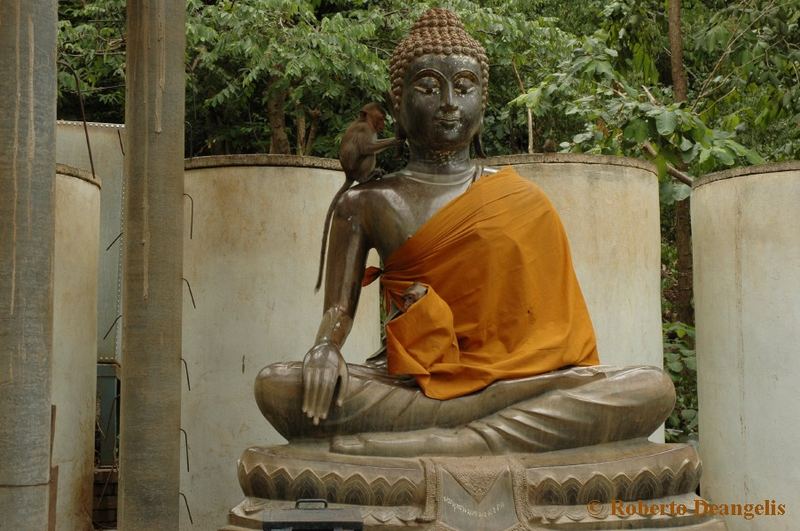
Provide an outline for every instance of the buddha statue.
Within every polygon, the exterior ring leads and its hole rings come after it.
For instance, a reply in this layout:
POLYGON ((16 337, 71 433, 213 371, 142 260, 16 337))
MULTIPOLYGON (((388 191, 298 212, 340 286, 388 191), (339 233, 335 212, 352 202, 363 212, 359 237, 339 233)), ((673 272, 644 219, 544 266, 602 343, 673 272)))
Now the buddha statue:
POLYGON ((256 399, 265 417, 289 441, 307 438, 328 438, 332 452, 373 455, 476 455, 547 451, 647 436, 663 422, 675 403, 672 383, 660 369, 649 367, 616 368, 600 367, 592 324, 573 270, 567 240, 556 211, 541 190, 509 169, 484 168, 470 157, 470 147, 478 136, 487 99, 489 67, 483 47, 468 35, 455 14, 438 8, 428 12, 397 47, 390 63, 394 111, 411 154, 404 170, 351 188, 341 199, 334 214, 325 283, 324 313, 315 342, 302 363, 282 363, 265 368, 256 379, 256 399), (402 304, 403 291, 416 281, 428 286, 428 294, 387 325, 386 363, 375 366, 348 366, 340 352, 354 319, 369 249, 376 248, 385 267, 379 274, 382 290, 393 306, 402 304))
MULTIPOLYGON (((573 507, 564 525, 599 516, 586 514, 587 502, 694 495, 701 467, 695 451, 687 445, 661 445, 645 440, 670 414, 676 398, 671 380, 658 367, 612 367, 600 365, 592 323, 573 269, 566 235, 554 207, 540 189, 510 168, 489 168, 470 158, 470 146, 477 145, 488 94, 489 65, 483 47, 469 35, 454 12, 433 8, 423 15, 393 53, 390 69, 394 113, 411 155, 405 169, 348 189, 337 204, 330 231, 323 314, 316 339, 302 361, 273 364, 260 371, 255 384, 256 401, 264 416, 289 443, 283 446, 247 448, 239 462, 239 479, 247 499, 231 512, 229 531, 257 527, 261 512, 304 496, 360 507, 369 528, 458 529, 525 529, 545 518, 554 528, 562 524, 536 508, 573 507), (348 365, 340 354, 356 312, 362 285, 378 279, 389 307, 385 350, 362 365, 348 365), (366 268, 367 253, 374 248, 381 257, 382 269, 366 268)), ((616 520, 608 528, 639 526, 616 520)))

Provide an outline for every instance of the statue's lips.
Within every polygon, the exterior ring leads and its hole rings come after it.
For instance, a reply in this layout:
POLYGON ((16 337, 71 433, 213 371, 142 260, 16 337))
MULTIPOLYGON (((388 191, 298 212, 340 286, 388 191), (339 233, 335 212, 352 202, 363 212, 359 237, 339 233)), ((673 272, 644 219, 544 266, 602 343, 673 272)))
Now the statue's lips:
POLYGON ((435 122, 445 128, 453 128, 457 126, 461 123, 461 118, 447 118, 441 117, 443 118, 435 118, 435 122))

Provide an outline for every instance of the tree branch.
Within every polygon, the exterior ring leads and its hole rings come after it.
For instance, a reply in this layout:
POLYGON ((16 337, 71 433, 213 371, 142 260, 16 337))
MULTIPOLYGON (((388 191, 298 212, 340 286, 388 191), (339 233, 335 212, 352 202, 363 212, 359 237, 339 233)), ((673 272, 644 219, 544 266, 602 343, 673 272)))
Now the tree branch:
MULTIPOLYGON (((692 186, 694 180, 691 176, 667 163, 667 174, 687 185, 692 186)), ((657 157, 658 153, 649 141, 643 144, 643 149, 652 157, 657 157)))
MULTIPOLYGON (((528 137, 528 153, 530 154, 534 153, 533 140, 533 118, 532 111, 526 104, 527 115, 528 137)), ((526 92, 523 82, 516 66, 515 61, 511 61, 512 68, 518 82, 521 94, 525 94, 526 92)))

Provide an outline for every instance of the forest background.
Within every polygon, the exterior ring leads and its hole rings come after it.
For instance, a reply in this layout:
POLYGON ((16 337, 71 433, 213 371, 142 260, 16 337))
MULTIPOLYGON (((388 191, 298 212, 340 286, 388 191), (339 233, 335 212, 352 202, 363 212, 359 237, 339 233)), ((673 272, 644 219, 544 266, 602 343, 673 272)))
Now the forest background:
MULTIPOLYGON (((679 400, 667 423, 668 441, 696 440, 698 424, 689 208, 691 178, 729 167, 800 159, 800 0, 454 0, 440 1, 372 0, 186 0, 186 157, 236 153, 288 153, 336 158, 342 133, 364 103, 375 100, 387 106, 389 56, 415 19, 430 7, 447 7, 459 13, 469 32, 485 46, 490 63, 490 97, 484 121, 483 140, 487 155, 557 151, 631 156, 653 161, 658 169, 662 210, 662 297, 665 367, 675 383, 679 400)), ((59 5, 59 72, 58 117, 70 120, 82 119, 76 72, 88 121, 124 123, 125 71, 125 0, 60 0, 59 5)), ((402 167, 403 159, 395 152, 385 152, 380 163, 386 170, 402 167)))

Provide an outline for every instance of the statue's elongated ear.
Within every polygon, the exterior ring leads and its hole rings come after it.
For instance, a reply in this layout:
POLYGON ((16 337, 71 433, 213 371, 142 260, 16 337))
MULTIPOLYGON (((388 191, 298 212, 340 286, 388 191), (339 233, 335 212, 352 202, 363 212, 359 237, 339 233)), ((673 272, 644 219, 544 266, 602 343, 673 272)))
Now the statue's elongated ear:
MULTIPOLYGON (((401 123, 401 120, 397 118, 399 113, 395 112, 394 127, 395 136, 397 139, 406 140, 407 138, 407 134, 401 123)), ((399 158, 403 156, 404 149, 406 145, 405 143, 397 145, 395 152, 397 157, 399 158)))
POLYGON ((487 158, 483 148, 482 137, 482 125, 478 132, 474 136, 472 140, 472 146, 474 150, 475 156, 477 158, 487 158))
POLYGON ((399 139, 403 139, 403 140, 407 139, 407 134, 405 130, 402 125, 401 120, 395 117, 394 121, 394 125, 395 137, 399 139))

